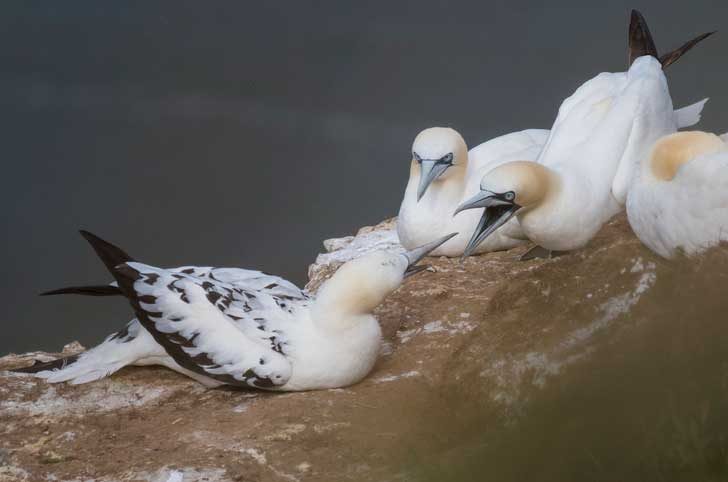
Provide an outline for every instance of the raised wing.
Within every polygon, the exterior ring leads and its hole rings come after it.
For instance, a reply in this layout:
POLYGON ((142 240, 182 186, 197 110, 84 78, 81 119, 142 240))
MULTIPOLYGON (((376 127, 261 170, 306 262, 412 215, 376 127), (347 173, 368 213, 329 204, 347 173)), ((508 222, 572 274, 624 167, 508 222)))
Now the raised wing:
POLYGON ((616 98, 627 83, 627 73, 602 73, 584 83, 569 97, 562 102, 548 138, 539 156, 537 162, 548 166, 552 166, 563 163, 582 162, 582 156, 576 155, 580 152, 579 148, 587 144, 612 110, 616 98))
POLYGON ((229 385, 263 388, 285 385, 291 374, 290 362, 283 356, 286 334, 268 326, 271 317, 287 315, 275 297, 257 294, 221 280, 208 276, 196 276, 188 272, 161 269, 131 261, 116 266, 113 271, 122 292, 129 300, 140 322, 173 359, 182 367, 229 385))

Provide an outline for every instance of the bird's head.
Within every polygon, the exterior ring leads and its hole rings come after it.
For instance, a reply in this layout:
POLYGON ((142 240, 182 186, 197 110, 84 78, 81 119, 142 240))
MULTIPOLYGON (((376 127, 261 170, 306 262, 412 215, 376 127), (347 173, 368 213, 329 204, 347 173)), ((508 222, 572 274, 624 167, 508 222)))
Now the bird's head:
POLYGON ((479 223, 464 252, 464 256, 470 255, 480 243, 517 213, 530 210, 538 206, 545 198, 554 181, 553 177, 549 170, 540 164, 528 161, 515 161, 503 164, 488 172, 481 180, 480 190, 477 194, 460 205, 453 215, 468 209, 485 208, 479 223))
POLYGON ((330 279, 321 286, 316 302, 320 317, 328 317, 329 313, 323 313, 320 311, 329 311, 338 315, 369 315, 387 296, 398 288, 406 278, 422 271, 428 267, 418 264, 425 256, 458 233, 453 233, 404 253, 377 251, 365 255, 343 264, 330 279))
POLYGON ((412 167, 413 171, 419 170, 420 177, 417 192, 418 202, 424 195, 432 183, 442 183, 464 173, 467 166, 468 156, 467 146, 461 135, 452 128, 433 127, 424 130, 417 135, 412 146, 412 167))

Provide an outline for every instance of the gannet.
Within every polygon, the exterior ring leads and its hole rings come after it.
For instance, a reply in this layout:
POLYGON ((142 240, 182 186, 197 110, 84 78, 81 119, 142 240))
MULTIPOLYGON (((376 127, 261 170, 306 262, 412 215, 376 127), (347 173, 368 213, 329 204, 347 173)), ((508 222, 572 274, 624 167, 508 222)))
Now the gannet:
POLYGON ((496 229, 515 215, 525 235, 543 249, 551 251, 567 251, 583 247, 611 217, 622 209, 639 161, 658 138, 699 121, 702 108, 707 99, 674 112, 663 68, 671 64, 696 44, 711 34, 704 34, 688 42, 678 49, 659 58, 644 18, 633 10, 629 32, 631 64, 627 72, 601 73, 581 86, 562 103, 546 144, 536 162, 517 161, 501 165, 488 172, 481 180, 480 192, 459 207, 458 211, 485 207, 483 218, 465 251, 467 256, 496 229))
POLYGON ((637 237, 652 251, 665 258, 671 258, 680 253, 690 256, 698 253, 723 241, 728 241, 728 147, 722 138, 710 133, 695 131, 675 133, 662 138, 654 146, 650 154, 644 158, 640 166, 640 173, 628 192, 626 208, 629 222, 637 237))
MULTIPOLYGON (((519 159, 536 159, 548 136, 548 130, 530 129, 497 137, 481 144, 469 151, 463 137, 452 128, 433 127, 424 130, 417 135, 412 146, 412 158, 409 178, 397 220, 397 231, 400 242, 405 248, 412 248, 433 237, 452 232, 462 233, 433 251, 431 255, 448 256, 461 256, 468 242, 468 235, 478 223, 481 214, 473 210, 453 218, 453 211, 466 199, 478 192, 480 178, 490 169, 506 162, 519 159)), ((477 247, 477 253, 508 249, 528 242, 514 219, 477 247)))
POLYGON ((99 345, 79 355, 36 365, 16 371, 33 373, 49 382, 85 383, 105 377, 128 365, 163 365, 211 387, 223 385, 284 391, 336 388, 356 383, 366 376, 373 367, 380 349, 381 331, 372 311, 410 275, 421 271, 427 266, 416 266, 418 261, 454 235, 449 235, 403 254, 378 251, 343 264, 313 298, 281 278, 256 271, 232 268, 186 267, 163 269, 137 262, 119 248, 87 232, 81 231, 116 280, 111 286, 66 288, 45 294, 73 293, 95 295, 121 294, 128 299, 136 316, 124 329, 108 337, 99 345))

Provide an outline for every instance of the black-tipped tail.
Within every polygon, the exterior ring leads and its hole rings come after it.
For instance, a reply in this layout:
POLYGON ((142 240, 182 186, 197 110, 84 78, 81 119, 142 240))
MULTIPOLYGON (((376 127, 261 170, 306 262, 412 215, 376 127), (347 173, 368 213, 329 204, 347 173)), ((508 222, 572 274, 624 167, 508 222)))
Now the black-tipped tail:
POLYGON ((111 296, 122 295, 121 291, 118 287, 109 285, 99 285, 97 286, 89 286, 69 287, 52 290, 40 293, 40 296, 60 295, 65 294, 71 294, 91 296, 111 296))
POLYGON ((687 42, 677 49, 670 52, 659 57, 659 59, 664 69, 675 62, 696 45, 707 38, 716 33, 716 31, 706 33, 702 34, 687 42))
POLYGON ((642 56, 649 55, 658 58, 658 54, 657 49, 646 21, 643 15, 638 10, 632 10, 631 14, 628 37, 629 46, 628 51, 628 65, 632 64, 634 60, 642 56))
POLYGON ((36 360, 34 364, 28 367, 19 368, 10 370, 11 372, 22 373, 37 373, 43 371, 62 369, 78 360, 79 355, 73 355, 46 362, 41 362, 36 360))
MULTIPOLYGON (((114 270, 117 266, 133 260, 126 252, 116 246, 85 230, 79 230, 80 234, 87 240, 106 267, 109 272, 114 275, 114 270)), ((89 285, 87 286, 76 286, 61 288, 40 293, 40 296, 44 296, 68 294, 72 294, 90 296, 114 296, 124 294, 118 287, 110 285, 89 285)))
POLYGON ((638 10, 632 10, 631 15, 629 29, 628 65, 631 66, 635 59, 647 55, 654 57, 659 60, 664 69, 673 64, 686 53, 703 40, 715 33, 715 31, 702 34, 687 42, 678 48, 661 56, 659 56, 656 46, 644 16, 638 10))
POLYGON ((116 266, 131 261, 135 260, 118 247, 85 230, 79 230, 80 234, 87 240, 99 257, 109 271, 109 272, 113 273, 116 266))

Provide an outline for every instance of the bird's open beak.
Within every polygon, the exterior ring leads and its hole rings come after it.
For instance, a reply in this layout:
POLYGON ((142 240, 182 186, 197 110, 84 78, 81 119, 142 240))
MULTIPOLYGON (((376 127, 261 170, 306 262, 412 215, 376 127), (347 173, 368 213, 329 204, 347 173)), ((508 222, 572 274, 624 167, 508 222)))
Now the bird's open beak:
POLYGON ((408 251, 403 254, 408 261, 408 265, 404 273, 405 277, 415 274, 428 268, 430 266, 426 265, 416 266, 417 263, 431 252, 459 233, 452 233, 439 239, 408 251))
POLYGON ((456 210, 453 216, 462 211, 468 209, 485 208, 481 218, 463 254, 463 258, 469 256, 477 247, 481 243, 491 234, 510 219, 522 207, 511 201, 506 200, 501 196, 495 193, 485 190, 481 190, 481 192, 459 206, 456 210))
POLYGON ((432 160, 422 160, 420 166, 420 181, 418 186, 417 197, 417 202, 422 198, 430 184, 447 170, 450 166, 450 164, 442 163, 432 160))

